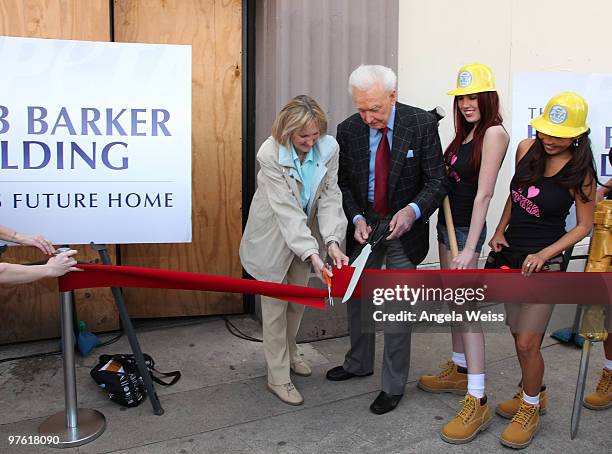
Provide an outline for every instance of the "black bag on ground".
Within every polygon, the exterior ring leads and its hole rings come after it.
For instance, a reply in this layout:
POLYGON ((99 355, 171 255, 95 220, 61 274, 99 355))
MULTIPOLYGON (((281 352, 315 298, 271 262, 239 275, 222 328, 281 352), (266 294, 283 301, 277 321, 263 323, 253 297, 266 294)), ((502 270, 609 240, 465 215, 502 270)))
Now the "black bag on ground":
MULTIPOLYGON (((146 397, 146 391, 142 377, 139 373, 136 360, 133 354, 116 354, 114 355, 100 355, 98 364, 90 371, 91 377, 101 388, 107 392, 111 400, 125 407, 134 407, 139 405, 146 397)), ((155 367, 155 363, 152 357, 147 354, 143 354, 148 371, 153 381, 163 386, 169 386, 173 385, 180 379, 181 375, 180 371, 176 371, 165 373, 158 371, 155 367), (173 377, 169 382, 164 382, 160 377, 173 377)))

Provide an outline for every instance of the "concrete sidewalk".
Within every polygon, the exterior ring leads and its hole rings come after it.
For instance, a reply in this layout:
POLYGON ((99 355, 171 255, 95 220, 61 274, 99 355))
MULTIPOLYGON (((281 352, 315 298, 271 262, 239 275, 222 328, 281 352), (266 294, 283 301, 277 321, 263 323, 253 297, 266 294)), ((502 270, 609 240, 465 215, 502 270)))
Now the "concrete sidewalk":
MULTIPOLYGON (((313 365, 313 375, 307 378, 295 377, 294 382, 305 398, 305 405, 298 407, 286 406, 265 389, 265 366, 261 344, 240 339, 230 334, 221 319, 215 318, 176 326, 137 330, 143 350, 153 356, 160 371, 181 370, 184 378, 171 388, 156 387, 166 414, 154 417, 148 400, 136 408, 126 409, 112 403, 90 378, 89 371, 101 353, 126 353, 130 350, 125 336, 115 344, 96 350, 95 355, 85 358, 77 357, 77 380, 79 407, 98 409, 107 417, 106 433, 92 443, 63 452, 99 453, 106 452, 129 453, 330 453, 381 452, 389 453, 470 452, 513 452, 500 445, 498 438, 507 421, 495 416, 491 427, 470 444, 459 446, 446 444, 439 437, 440 428, 457 412, 460 396, 428 394, 417 389, 414 382, 420 375, 437 371, 438 363, 449 357, 450 335, 422 333, 413 335, 411 371, 404 398, 395 411, 381 416, 374 415, 367 409, 379 390, 382 336, 377 336, 377 369, 374 376, 337 383, 325 380, 326 369, 341 363, 348 344, 348 337, 301 344, 302 355, 313 365)), ((64 407, 61 358, 56 356, 0 364, 0 453, 59 452, 49 447, 31 446, 9 446, 8 435, 37 435, 40 422, 64 407)), ((541 431, 526 452, 607 452, 612 442, 612 410, 597 413, 583 408, 580 430, 576 440, 570 441, 569 429, 580 351, 545 338, 543 350, 549 394, 549 412, 543 418, 541 431)), ((506 333, 487 334, 487 394, 492 405, 513 395, 520 374, 510 335, 506 333)), ((0 358, 57 349, 56 341, 0 347, 0 358)), ((593 388, 601 368, 603 355, 600 343, 592 351, 588 390, 593 388)), ((261 331, 257 323, 245 316, 231 319, 245 332, 260 339, 261 331)))

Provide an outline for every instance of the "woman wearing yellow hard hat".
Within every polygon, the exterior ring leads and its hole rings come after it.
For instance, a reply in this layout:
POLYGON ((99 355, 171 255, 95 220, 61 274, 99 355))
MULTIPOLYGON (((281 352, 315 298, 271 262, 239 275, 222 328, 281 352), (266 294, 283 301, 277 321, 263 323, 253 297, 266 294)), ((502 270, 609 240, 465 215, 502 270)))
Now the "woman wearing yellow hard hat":
MULTIPOLYGON (((455 136, 444 153, 448 174, 449 198, 459 254, 452 258, 444 214, 440 211, 438 217, 438 237, 441 269, 476 269, 481 250, 486 236, 486 217, 500 167, 509 144, 509 135, 503 127, 497 94, 491 69, 482 63, 473 63, 460 68, 455 89, 447 93, 454 96, 454 112, 455 136)), ((484 336, 479 322, 452 325, 453 357, 438 375, 427 375, 419 378, 418 387, 429 392, 449 392, 465 394, 462 409, 442 430, 441 437, 449 443, 465 443, 471 441, 490 424, 491 416, 485 394, 485 351, 484 336)))
MULTIPOLYGON (((492 249, 485 268, 506 268, 521 269, 525 276, 545 270, 561 270, 563 261, 561 253, 587 236, 592 227, 595 203, 596 173, 586 121, 588 109, 586 101, 576 93, 564 92, 550 99, 542 116, 532 119, 531 125, 537 132, 536 138, 520 141, 516 154, 516 169, 510 185, 510 193, 496 231, 489 244, 492 249), (565 231, 565 220, 570 208, 575 202, 577 225, 569 231, 565 231)), ((541 337, 545 330, 554 306, 545 304, 506 304, 506 321, 513 335, 522 374, 522 387, 513 398, 497 405, 496 413, 512 420, 501 435, 501 444, 519 449, 529 445, 540 426, 539 417, 546 411, 546 399, 543 386, 544 362, 540 351, 541 337)))

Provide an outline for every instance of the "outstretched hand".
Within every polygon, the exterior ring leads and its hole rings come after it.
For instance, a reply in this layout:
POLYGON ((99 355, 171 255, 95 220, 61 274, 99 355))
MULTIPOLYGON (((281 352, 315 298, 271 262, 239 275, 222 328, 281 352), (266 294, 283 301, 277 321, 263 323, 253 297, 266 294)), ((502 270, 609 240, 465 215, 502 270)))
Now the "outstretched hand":
POLYGON ((46 266, 48 270, 48 277, 58 277, 72 271, 81 271, 83 270, 74 266, 77 265, 77 261, 72 257, 78 252, 75 250, 67 250, 69 251, 62 252, 52 257, 47 261, 46 266))
POLYGON ((16 233, 15 235, 14 242, 26 246, 32 246, 36 247, 41 250, 44 254, 49 255, 53 255, 55 249, 51 241, 41 235, 36 235, 20 234, 16 233))

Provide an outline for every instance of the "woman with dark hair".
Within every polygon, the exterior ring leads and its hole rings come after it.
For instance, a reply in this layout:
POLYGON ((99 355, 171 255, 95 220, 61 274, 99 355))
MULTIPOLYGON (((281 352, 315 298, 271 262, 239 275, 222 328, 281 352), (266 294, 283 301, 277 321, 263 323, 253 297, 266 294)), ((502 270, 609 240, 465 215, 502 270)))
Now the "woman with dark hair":
MULTIPOLYGON (((501 268, 521 269, 525 276, 545 270, 561 270, 562 252, 587 236, 593 225, 597 177, 586 122, 588 107, 586 101, 576 93, 564 92, 550 99, 542 116, 533 119, 530 124, 537 132, 536 138, 520 141, 516 154, 516 170, 510 185, 510 193, 495 233, 489 243, 492 251, 487 260, 486 268, 501 268), (570 208, 575 202, 577 225, 566 232, 565 220, 570 208)), ((516 304, 505 304, 506 319, 513 336, 522 374, 522 389, 511 399, 497 405, 496 413, 512 420, 500 437, 501 444, 518 449, 527 447, 540 427, 540 415, 545 412, 545 402, 542 390, 544 363, 540 349, 541 339, 554 308, 553 304, 516 304)))
MULTIPOLYGON (((441 269, 476 269, 486 234, 486 217, 500 167, 505 155, 510 138, 503 126, 499 106, 499 98, 495 88, 493 74, 488 66, 477 62, 460 68, 457 79, 457 87, 448 93, 454 96, 454 111, 455 137, 444 153, 448 172, 449 198, 459 252, 455 258, 451 257, 450 246, 444 215, 439 211, 437 228, 441 269)), ((429 392, 449 392, 465 394, 462 409, 442 430, 441 438, 450 443, 465 443, 472 440, 490 424, 491 417, 485 394, 485 349, 484 336, 479 323, 462 323, 451 326, 453 350, 452 358, 438 375, 427 375, 419 378, 418 387, 429 392)))

